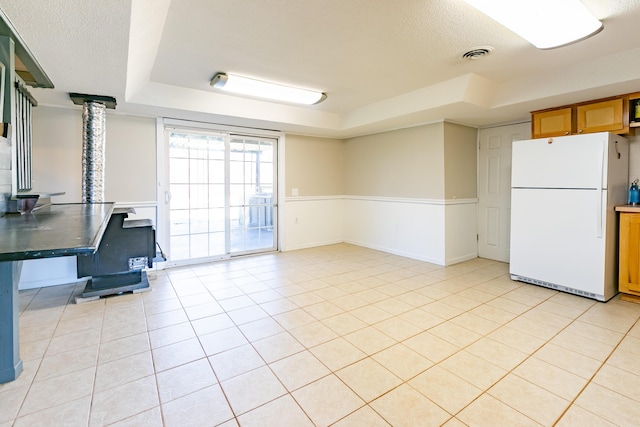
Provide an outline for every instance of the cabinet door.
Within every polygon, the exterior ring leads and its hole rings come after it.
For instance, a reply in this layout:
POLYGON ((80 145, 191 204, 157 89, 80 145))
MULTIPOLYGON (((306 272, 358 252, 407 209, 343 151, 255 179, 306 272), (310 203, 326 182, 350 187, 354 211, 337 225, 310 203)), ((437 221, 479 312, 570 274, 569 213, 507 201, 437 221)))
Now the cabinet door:
POLYGON ((625 126, 624 119, 624 103, 622 98, 616 99, 578 106, 576 109, 577 117, 577 132, 582 133, 611 131, 619 131, 624 130, 625 126))
POLYGON ((532 113, 533 125, 532 133, 534 138, 568 135, 571 133, 571 107, 541 112, 536 112, 532 113))
POLYGON ((640 214, 630 213, 620 213, 620 232, 619 273, 619 291, 640 295, 640 214))

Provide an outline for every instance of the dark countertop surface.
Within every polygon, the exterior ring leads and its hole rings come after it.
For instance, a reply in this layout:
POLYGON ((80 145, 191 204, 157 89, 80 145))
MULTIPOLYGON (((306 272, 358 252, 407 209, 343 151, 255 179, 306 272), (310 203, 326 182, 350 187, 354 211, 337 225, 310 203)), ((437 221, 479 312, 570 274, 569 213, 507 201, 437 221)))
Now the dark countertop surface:
POLYGON ((0 261, 11 261, 66 256, 93 253, 97 249, 114 207, 114 203, 104 203, 86 204, 79 203, 75 204, 53 204, 29 214, 22 215, 16 214, 7 214, 0 217, 0 261))

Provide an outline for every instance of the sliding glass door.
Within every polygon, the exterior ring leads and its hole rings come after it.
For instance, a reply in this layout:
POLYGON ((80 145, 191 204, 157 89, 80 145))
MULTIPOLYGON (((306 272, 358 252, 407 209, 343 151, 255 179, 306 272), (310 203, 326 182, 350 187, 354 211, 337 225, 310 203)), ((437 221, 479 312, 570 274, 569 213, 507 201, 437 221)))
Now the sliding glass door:
POLYGON ((172 128, 166 128, 169 192, 166 197, 169 227, 169 262, 184 262, 189 260, 216 259, 245 254, 272 251, 277 248, 276 178, 277 174, 277 139, 228 133, 172 128))

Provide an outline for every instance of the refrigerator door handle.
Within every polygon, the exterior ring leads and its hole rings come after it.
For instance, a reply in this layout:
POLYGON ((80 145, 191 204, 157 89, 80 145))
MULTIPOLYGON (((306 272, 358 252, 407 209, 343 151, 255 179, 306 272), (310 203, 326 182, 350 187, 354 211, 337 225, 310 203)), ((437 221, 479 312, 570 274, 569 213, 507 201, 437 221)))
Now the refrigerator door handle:
POLYGON ((607 149, 607 144, 603 144, 600 158, 599 167, 599 176, 596 194, 598 199, 596 203, 596 238, 603 238, 603 215, 602 211, 603 207, 603 184, 602 184, 604 177, 604 166, 605 154, 604 150, 607 149))

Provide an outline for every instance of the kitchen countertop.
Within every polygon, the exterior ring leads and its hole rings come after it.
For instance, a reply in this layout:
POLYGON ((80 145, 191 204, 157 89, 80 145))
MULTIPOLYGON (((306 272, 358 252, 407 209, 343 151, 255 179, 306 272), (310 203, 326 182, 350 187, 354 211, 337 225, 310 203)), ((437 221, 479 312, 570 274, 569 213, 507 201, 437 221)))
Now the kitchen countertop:
POLYGON ((53 204, 28 214, 6 214, 0 218, 0 261, 12 261, 95 253, 114 208, 114 203, 107 203, 87 204, 77 203, 75 204, 53 204))
POLYGON ((620 205, 622 206, 617 206, 615 207, 615 211, 621 212, 634 213, 640 213, 640 205, 620 205))

